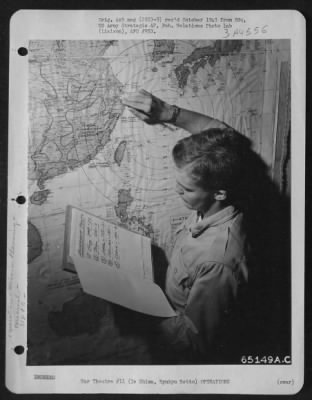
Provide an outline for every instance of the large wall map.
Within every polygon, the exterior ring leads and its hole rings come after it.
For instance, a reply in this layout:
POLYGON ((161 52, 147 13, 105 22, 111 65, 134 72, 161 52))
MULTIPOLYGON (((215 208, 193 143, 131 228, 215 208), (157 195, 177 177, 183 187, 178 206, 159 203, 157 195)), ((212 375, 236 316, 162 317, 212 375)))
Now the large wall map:
MULTIPOLYGON (((143 88, 171 103, 213 116, 226 122, 251 139, 256 150, 272 170, 282 170, 275 160, 276 124, 279 115, 287 115, 288 97, 279 95, 281 69, 285 83, 289 81, 290 58, 289 40, 240 41, 158 40, 136 41, 50 41, 34 40, 29 43, 29 216, 28 331, 28 364, 52 364, 100 359, 110 361, 111 346, 103 343, 103 323, 106 311, 103 305, 82 295, 77 276, 62 270, 62 258, 65 207, 69 204, 82 208, 149 237, 169 256, 174 230, 188 213, 175 192, 171 150, 176 141, 189 133, 167 125, 149 126, 136 119, 121 102, 121 95, 143 88), (89 323, 71 322, 76 311, 89 323)), ((279 139, 287 135, 289 127, 286 120, 279 139)), ((114 332, 105 333, 113 338, 114 332)), ((124 347, 119 343, 120 354, 124 347)))

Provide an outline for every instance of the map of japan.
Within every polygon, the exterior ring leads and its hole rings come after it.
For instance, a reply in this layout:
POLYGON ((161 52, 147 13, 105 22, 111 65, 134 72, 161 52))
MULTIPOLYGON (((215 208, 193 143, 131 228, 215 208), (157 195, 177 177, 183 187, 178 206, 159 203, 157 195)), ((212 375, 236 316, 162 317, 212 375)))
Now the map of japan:
MULTIPOLYGON (((135 118, 121 100, 122 96, 142 88, 170 103, 218 118, 250 138, 256 150, 271 169, 275 167, 274 148, 277 113, 287 114, 287 94, 280 99, 278 87, 281 71, 283 80, 287 83, 289 79, 289 40, 135 40, 31 40, 29 44, 29 73, 28 77, 29 101, 28 189, 29 193, 28 223, 29 268, 28 272, 29 300, 29 362, 56 363, 67 353, 66 334, 55 322, 51 325, 46 313, 59 311, 79 293, 80 287, 76 276, 62 270, 62 256, 66 205, 70 205, 82 209, 116 224, 149 237, 169 257, 175 230, 189 213, 176 194, 171 151, 175 143, 189 133, 170 125, 147 125, 135 118), (44 342, 55 343, 59 351, 44 352, 44 342), (54 336, 62 330, 62 338, 54 336)), ((82 347, 89 351, 83 337, 78 335, 82 347)), ((108 250, 100 247, 91 250, 95 254, 108 250)))

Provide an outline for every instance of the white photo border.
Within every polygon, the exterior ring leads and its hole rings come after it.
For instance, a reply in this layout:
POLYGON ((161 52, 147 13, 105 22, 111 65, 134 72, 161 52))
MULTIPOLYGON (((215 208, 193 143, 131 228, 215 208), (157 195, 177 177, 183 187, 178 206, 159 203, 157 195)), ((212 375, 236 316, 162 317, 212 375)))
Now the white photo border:
MULTIPOLYGON (((10 71, 9 128, 8 186, 7 271, 6 384, 8 389, 16 393, 191 393, 290 394, 297 393, 303 385, 304 355, 304 211, 305 141, 305 40, 305 19, 299 12, 290 10, 214 11, 126 10, 66 11, 20 10, 12 16, 10 34, 10 71), (19 196, 27 196, 28 110, 28 59, 17 54, 20 47, 27 48, 30 40, 81 40, 86 39, 103 40, 98 28, 98 17, 132 15, 145 17, 170 16, 241 18, 247 20, 247 25, 238 22, 236 27, 242 31, 233 38, 233 30, 217 29, 196 31, 196 39, 291 39, 291 171, 292 277, 291 283, 292 325, 291 329, 292 349, 292 363, 288 365, 231 365, 133 366, 26 366, 26 352, 18 354, 17 346, 27 347, 27 203, 21 204, 14 200, 19 196), (159 384, 160 380, 196 379, 197 383, 186 385, 159 384), (157 381, 156 385, 140 384, 139 379, 157 381), (102 384, 89 384, 94 379, 103 380, 102 384), (127 385, 118 384, 117 378, 125 379, 127 385), (198 384, 203 379, 212 380, 209 384, 198 384), (37 375, 45 375, 48 379, 33 379, 37 375), (247 37, 246 25, 252 30, 247 37), (255 27, 260 27, 256 34, 255 27), (105 383, 105 379, 113 381, 105 383)), ((145 33, 143 37, 137 33, 128 34, 127 39, 169 39, 190 38, 193 34, 184 28, 178 31, 163 28, 155 33, 145 33)), ((120 33, 107 33, 105 39, 125 39, 120 33)))

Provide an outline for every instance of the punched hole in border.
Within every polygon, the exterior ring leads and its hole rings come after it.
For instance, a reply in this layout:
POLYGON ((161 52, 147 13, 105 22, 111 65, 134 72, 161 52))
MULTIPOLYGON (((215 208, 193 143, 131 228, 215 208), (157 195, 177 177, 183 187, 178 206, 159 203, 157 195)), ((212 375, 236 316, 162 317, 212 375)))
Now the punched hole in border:
POLYGON ((20 195, 19 196, 18 195, 16 199, 15 199, 18 204, 24 204, 26 202, 26 198, 24 196, 20 195))
POLYGON ((24 353, 24 346, 20 345, 19 345, 14 348, 14 352, 18 355, 20 355, 24 353))
POLYGON ((27 48, 23 47, 19 47, 17 51, 20 56, 25 56, 29 53, 28 52, 27 48))

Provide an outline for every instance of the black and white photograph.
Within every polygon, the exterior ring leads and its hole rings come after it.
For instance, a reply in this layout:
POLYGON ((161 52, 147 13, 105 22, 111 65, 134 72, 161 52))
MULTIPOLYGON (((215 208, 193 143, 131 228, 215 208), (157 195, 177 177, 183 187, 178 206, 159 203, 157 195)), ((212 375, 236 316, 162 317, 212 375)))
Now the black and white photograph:
MULTIPOLYGON (((13 37, 14 57, 11 70, 21 69, 23 74, 15 83, 10 72, 10 110, 17 98, 14 87, 24 91, 16 107, 25 125, 10 115, 9 171, 15 179, 14 196, 19 196, 9 212, 8 241, 8 284, 7 339, 16 354, 7 356, 7 382, 17 356, 24 359, 24 385, 18 384, 22 391, 45 392, 60 378, 60 392, 123 392, 125 386, 130 392, 173 393, 182 389, 187 393, 226 392, 232 383, 236 393, 242 392, 238 376, 248 371, 256 382, 259 371, 273 377, 278 369, 296 372, 276 374, 275 383, 260 384, 264 393, 293 393, 300 385, 301 361, 299 331, 303 316, 293 305, 301 305, 303 268, 300 252, 294 248, 294 227, 299 227, 297 238, 302 236, 300 208, 292 194, 299 181, 293 179, 300 171, 304 127, 293 121, 295 106, 297 121, 304 110, 294 99, 302 101, 300 80, 295 86, 300 64, 293 54, 301 30, 277 36, 267 12, 259 16, 235 12, 95 12, 89 16, 93 22, 92 29, 76 36, 66 33, 67 12, 42 12, 42 36, 40 25, 32 31, 31 22, 40 11, 28 11, 29 34, 23 43, 13 37), (59 23, 60 33, 49 32, 44 19, 59 23), (65 388, 61 375, 67 371, 71 383, 65 388), (295 205, 299 211, 295 223, 292 211, 295 205), (26 248, 18 246, 20 236, 26 248)), ((294 20, 300 27, 300 14, 285 13, 284 20, 294 20)), ((71 15, 73 33, 77 30, 80 15, 71 15)), ((20 21, 18 13, 11 27, 13 34, 20 21)), ((246 393, 255 390, 246 385, 246 393)))

